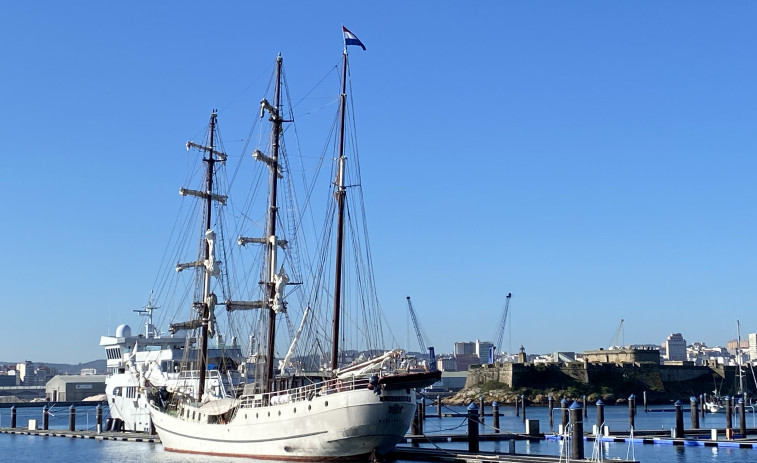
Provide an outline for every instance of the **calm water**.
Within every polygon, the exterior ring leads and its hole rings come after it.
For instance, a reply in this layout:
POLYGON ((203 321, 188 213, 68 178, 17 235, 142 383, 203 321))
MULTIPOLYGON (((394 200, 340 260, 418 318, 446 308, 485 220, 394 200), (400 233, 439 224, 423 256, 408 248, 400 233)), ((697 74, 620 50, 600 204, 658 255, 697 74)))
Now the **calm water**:
MULTIPOLYGON (((44 455, 53 456, 55 462, 143 462, 172 463, 187 462, 236 463, 254 460, 187 455, 165 452, 160 444, 124 442, 1 434, 0 439, 0 453, 4 460, 20 463, 38 463, 44 455)), ((748 449, 703 447, 616 443, 602 443, 604 460, 615 458, 634 458, 645 463, 662 461, 695 463, 714 462, 744 463, 757 461, 757 450, 748 449)), ((467 425, 463 418, 435 418, 436 406, 429 406, 427 410, 427 419, 423 428, 426 434, 446 433, 465 434, 467 425)), ((635 420, 637 429, 663 429, 668 430, 674 426, 674 412, 643 412, 640 408, 635 420)), ((561 443, 552 439, 538 442, 516 441, 516 452, 521 453, 559 455, 561 451, 561 443)), ((606 421, 612 430, 628 430, 628 409, 624 406, 606 406, 605 411, 606 421)), ((527 410, 527 418, 540 420, 540 431, 547 433, 557 429, 560 422, 559 409, 555 410, 554 423, 550 426, 547 407, 532 407, 527 410)), ((515 432, 525 432, 525 426, 521 417, 516 417, 513 407, 501 407, 500 427, 515 432)), ((77 429, 95 428, 95 407, 81 407, 76 409, 77 417, 77 429)), ((50 429, 68 429, 68 408, 53 407, 50 419, 50 429)), ((41 408, 18 408, 17 413, 17 425, 25 425, 30 417, 41 422, 41 408)), ((725 419, 722 415, 708 415, 700 423, 701 428, 724 427, 725 419)), ((508 442, 481 442, 480 450, 508 452, 508 442)), ((467 443, 453 443, 435 444, 427 443, 420 446, 467 450, 467 443)), ((10 409, 0 407, 0 427, 8 427, 10 423, 10 409)), ((594 406, 589 406, 589 417, 584 419, 584 428, 590 430, 596 419, 594 406)), ((481 432, 491 432, 492 417, 486 417, 481 432)), ((465 413, 465 407, 444 408, 443 413, 465 413)), ((588 459, 592 454, 594 443, 588 441, 585 446, 585 454, 588 459)), ((747 418, 747 427, 754 428, 756 417, 751 414, 747 418)), ((687 411, 683 416, 686 427, 691 423, 687 411)), ((107 407, 103 411, 107 418, 107 407)), ((739 426, 736 419, 734 425, 739 426)))

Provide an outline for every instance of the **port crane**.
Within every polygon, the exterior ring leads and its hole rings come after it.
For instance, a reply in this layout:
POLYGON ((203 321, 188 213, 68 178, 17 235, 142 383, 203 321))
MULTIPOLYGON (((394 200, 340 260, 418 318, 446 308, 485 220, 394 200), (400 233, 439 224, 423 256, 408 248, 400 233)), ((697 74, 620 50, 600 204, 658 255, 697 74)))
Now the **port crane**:
POLYGON ((610 342, 609 348, 612 349, 616 349, 622 346, 618 343, 622 341, 621 338, 623 334, 623 327, 624 319, 621 319, 618 327, 613 337, 610 342))
POLYGON ((426 349, 426 342, 428 338, 419 323, 414 309, 411 300, 410 296, 407 296, 407 300, 409 311, 416 334, 419 344, 421 352, 425 353, 428 349, 428 353, 430 361, 430 365, 431 369, 435 369, 435 358, 434 347, 430 346, 426 349))
POLYGON ((508 293, 505 302, 503 310, 502 315, 498 324, 493 338, 496 342, 494 348, 499 350, 500 354, 504 353, 502 346, 504 338, 504 334, 507 320, 509 313, 509 309, 511 297, 511 293, 508 293))

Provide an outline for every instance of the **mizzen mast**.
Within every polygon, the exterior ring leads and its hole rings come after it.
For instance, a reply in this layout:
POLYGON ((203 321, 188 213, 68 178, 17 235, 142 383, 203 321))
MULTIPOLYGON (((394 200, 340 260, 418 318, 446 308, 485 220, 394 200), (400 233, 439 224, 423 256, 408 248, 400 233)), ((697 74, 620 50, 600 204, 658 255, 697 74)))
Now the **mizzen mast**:
POLYGON ((344 228, 344 215, 346 191, 345 181, 345 167, 346 159, 344 155, 346 106, 346 84, 348 57, 347 49, 345 44, 343 56, 340 104, 339 138, 338 147, 338 169, 335 181, 336 189, 334 194, 337 202, 337 225, 336 250, 333 316, 331 370, 338 370, 338 355, 340 328, 340 320, 342 296, 342 275, 344 228))

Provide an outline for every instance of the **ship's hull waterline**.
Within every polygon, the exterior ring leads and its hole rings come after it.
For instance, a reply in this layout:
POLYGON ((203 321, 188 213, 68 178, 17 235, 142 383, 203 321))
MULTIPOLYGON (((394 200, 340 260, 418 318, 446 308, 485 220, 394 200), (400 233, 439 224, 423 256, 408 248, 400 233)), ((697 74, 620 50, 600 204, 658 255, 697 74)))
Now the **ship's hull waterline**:
POLYGON ((208 417, 185 407, 185 414, 195 413, 194 420, 154 410, 151 417, 166 451, 264 459, 308 461, 329 458, 355 459, 375 453, 380 455, 390 452, 406 433, 416 411, 415 391, 411 389, 384 390, 380 396, 366 388, 315 396, 307 400, 261 407, 240 407, 227 423, 208 424, 208 417))

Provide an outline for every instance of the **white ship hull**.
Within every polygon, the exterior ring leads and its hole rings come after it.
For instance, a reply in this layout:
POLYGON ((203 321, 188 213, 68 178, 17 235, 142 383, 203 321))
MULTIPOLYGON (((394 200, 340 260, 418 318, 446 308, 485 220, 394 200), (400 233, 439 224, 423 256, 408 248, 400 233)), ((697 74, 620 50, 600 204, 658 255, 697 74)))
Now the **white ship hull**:
POLYGON ((184 406, 183 417, 174 416, 151 407, 152 420, 166 450, 170 451, 213 455, 285 460, 321 460, 325 458, 356 458, 374 453, 384 454, 390 451, 406 434, 415 412, 415 391, 411 389, 384 390, 380 396, 368 387, 312 397, 279 405, 239 407, 228 423, 209 423, 218 417, 203 414, 196 408, 184 406))

